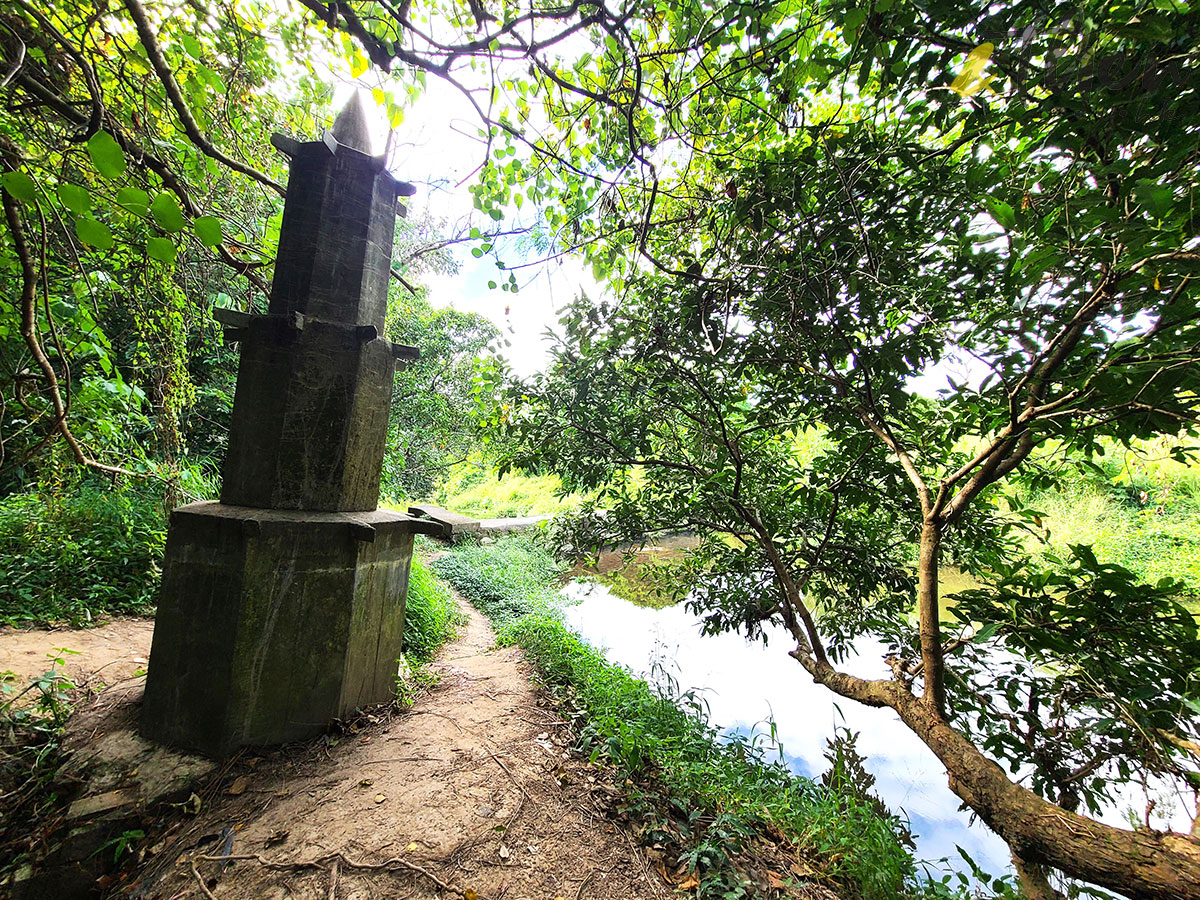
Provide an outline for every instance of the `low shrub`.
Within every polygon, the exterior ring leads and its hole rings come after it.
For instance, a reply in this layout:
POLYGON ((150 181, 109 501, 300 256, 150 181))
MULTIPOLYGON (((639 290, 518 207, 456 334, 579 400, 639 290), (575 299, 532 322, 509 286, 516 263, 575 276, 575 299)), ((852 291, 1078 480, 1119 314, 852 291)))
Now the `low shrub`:
POLYGON ((144 614, 152 611, 156 598, 166 534, 166 517, 163 505, 163 487, 157 483, 112 484, 91 478, 57 491, 13 494, 0 500, 0 623, 22 625, 63 622, 81 626, 104 614, 144 614))
POLYGON ((553 606, 553 600, 557 593, 557 579, 563 570, 562 565, 529 534, 516 535, 491 544, 466 544, 436 559, 433 564, 434 570, 448 580, 498 627, 503 627, 533 612, 548 614, 553 606))

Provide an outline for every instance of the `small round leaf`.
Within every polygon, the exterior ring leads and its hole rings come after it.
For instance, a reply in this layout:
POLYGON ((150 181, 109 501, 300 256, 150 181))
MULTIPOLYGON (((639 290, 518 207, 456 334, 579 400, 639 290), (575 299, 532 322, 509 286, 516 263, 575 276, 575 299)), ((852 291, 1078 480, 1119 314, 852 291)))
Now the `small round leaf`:
POLYGON ((148 193, 138 188, 126 187, 117 191, 116 202, 130 212, 140 215, 148 214, 151 200, 148 193))
POLYGON ((114 239, 111 230, 104 224, 96 219, 89 216, 84 216, 76 219, 75 226, 76 233, 80 241, 100 251, 110 250, 114 243, 114 239))
POLYGON ((150 257, 168 264, 174 263, 177 253, 176 248, 172 241, 166 238, 158 237, 152 237, 147 242, 147 251, 150 257))
POLYGON ((92 206, 92 202, 89 192, 80 186, 69 183, 65 183, 58 186, 58 195, 60 200, 67 209, 77 216, 82 216, 89 212, 92 206))
POLYGON ((0 175, 0 185, 19 201, 24 202, 33 202, 36 196, 37 190, 36 184, 30 176, 23 172, 13 171, 0 175))
POLYGON ((193 230, 200 241, 207 247, 216 247, 222 242, 222 229, 220 220, 212 216, 203 216, 195 219, 192 224, 193 230))
POLYGON ((175 232, 182 231, 186 225, 186 221, 174 195, 166 192, 162 192, 156 195, 150 207, 151 213, 156 223, 166 231, 175 232))
POLYGON ((123 151, 112 135, 105 131, 98 131, 88 142, 88 151, 94 166, 101 176, 111 179, 116 178, 124 173, 127 165, 123 151))

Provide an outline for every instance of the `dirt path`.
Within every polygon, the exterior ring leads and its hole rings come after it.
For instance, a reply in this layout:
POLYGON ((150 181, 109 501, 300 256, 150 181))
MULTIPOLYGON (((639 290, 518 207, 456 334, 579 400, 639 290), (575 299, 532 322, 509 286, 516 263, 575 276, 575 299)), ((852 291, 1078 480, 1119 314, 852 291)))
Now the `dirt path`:
POLYGON ((9 627, 0 628, 0 675, 11 672, 8 681, 22 686, 50 669, 54 659, 62 658, 61 670, 78 686, 112 685, 135 677, 146 668, 153 628, 153 620, 138 618, 114 619, 101 627, 87 629, 22 630, 9 627))
POLYGON ((540 705, 529 679, 529 668, 518 649, 495 650, 492 630, 481 615, 460 600, 470 622, 434 665, 441 682, 408 712, 378 723, 365 722, 336 741, 289 748, 258 758, 243 754, 226 767, 197 816, 179 819, 149 850, 134 882, 119 895, 157 900, 193 897, 341 900, 459 896, 472 900, 663 898, 671 893, 628 833, 605 813, 618 794, 607 773, 569 756, 567 730, 554 712, 540 705), (197 858, 221 854, 258 855, 259 859, 221 863, 197 858))

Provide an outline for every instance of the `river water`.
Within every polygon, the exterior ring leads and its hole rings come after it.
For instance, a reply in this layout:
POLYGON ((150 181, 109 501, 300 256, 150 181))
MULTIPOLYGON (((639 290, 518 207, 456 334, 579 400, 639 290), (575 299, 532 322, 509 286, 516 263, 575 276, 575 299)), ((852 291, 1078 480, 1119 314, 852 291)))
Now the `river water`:
MULTIPOLYGON (((838 697, 812 682, 787 652, 794 644, 782 627, 767 631, 768 645, 749 643, 738 633, 701 637, 698 618, 679 605, 657 610, 633 605, 594 583, 572 582, 562 590, 568 602, 563 611, 569 627, 615 662, 653 683, 661 683, 664 672, 683 690, 695 689, 707 704, 710 724, 725 733, 766 734, 773 719, 786 764, 799 775, 817 778, 827 767, 825 741, 843 726, 859 734, 857 748, 876 781, 874 789, 892 811, 905 815, 916 840, 918 859, 935 871, 968 869, 957 848, 965 850, 984 870, 996 875, 1011 869, 1006 845, 981 823, 973 821, 947 786, 945 770, 934 756, 889 710, 868 708, 838 697)), ((843 667, 865 677, 888 677, 881 643, 859 641, 858 656, 843 667)), ((1125 806, 1144 807, 1144 798, 1134 788, 1116 802, 1105 819, 1121 825, 1125 806)), ((1177 810, 1172 820, 1154 822, 1155 827, 1186 830, 1190 822, 1177 810)))

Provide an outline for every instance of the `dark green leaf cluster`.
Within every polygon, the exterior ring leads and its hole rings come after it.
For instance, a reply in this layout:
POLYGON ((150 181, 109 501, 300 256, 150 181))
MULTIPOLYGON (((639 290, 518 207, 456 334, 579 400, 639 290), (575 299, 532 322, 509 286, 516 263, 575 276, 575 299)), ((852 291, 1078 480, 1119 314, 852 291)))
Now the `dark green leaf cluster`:
POLYGON ((80 627, 108 614, 147 614, 156 602, 166 531, 163 491, 154 485, 134 485, 119 489, 93 479, 85 479, 82 484, 67 486, 58 495, 49 492, 12 494, 0 501, 0 623, 20 625, 67 622, 80 627))

